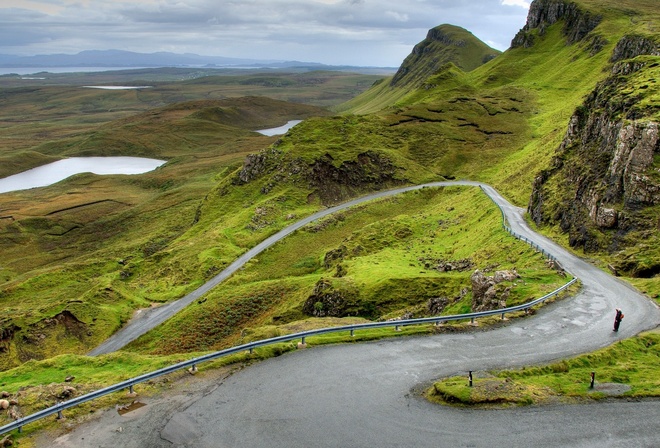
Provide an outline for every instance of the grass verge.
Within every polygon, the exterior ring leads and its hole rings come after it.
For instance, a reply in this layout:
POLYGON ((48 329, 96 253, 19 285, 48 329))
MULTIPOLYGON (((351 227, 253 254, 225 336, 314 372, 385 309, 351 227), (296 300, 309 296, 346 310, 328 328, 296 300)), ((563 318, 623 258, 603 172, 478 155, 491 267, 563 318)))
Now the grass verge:
POLYGON ((609 347, 591 353, 545 365, 511 370, 483 372, 473 377, 473 387, 469 387, 467 376, 446 378, 436 382, 425 394, 429 400, 436 403, 483 407, 519 405, 535 405, 560 402, 573 402, 585 400, 596 400, 614 396, 628 398, 643 398, 660 397, 660 378, 656 375, 660 365, 660 331, 650 331, 626 340, 620 341, 609 347), (591 372, 595 374, 593 387, 591 387, 591 372))

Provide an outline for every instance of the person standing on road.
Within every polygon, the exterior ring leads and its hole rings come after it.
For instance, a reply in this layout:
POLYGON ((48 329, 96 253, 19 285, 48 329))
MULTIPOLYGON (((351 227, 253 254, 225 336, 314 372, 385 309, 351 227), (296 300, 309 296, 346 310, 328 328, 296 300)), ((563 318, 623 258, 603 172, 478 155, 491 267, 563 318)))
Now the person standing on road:
POLYGON ((616 311, 613 331, 618 332, 618 331, 621 321, 622 320, 624 316, 621 310, 617 308, 616 311))

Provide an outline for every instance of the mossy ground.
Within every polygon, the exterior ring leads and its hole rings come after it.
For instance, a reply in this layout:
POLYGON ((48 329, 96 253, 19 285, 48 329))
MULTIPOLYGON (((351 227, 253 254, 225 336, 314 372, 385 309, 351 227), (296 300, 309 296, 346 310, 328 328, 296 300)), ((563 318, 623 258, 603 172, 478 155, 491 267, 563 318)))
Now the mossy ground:
POLYGON ((607 391, 613 389, 598 385, 619 385, 617 396, 625 398, 647 398, 660 396, 660 382, 657 373, 660 368, 660 335, 657 331, 644 333, 635 337, 617 342, 611 346, 592 353, 542 366, 526 367, 516 370, 495 371, 474 378, 473 387, 468 386, 467 376, 447 378, 437 382, 427 392, 427 397, 433 401, 474 406, 494 405, 524 405, 554 403, 560 401, 592 400, 612 397, 607 391), (591 388, 591 372, 595 374, 595 387, 591 388))

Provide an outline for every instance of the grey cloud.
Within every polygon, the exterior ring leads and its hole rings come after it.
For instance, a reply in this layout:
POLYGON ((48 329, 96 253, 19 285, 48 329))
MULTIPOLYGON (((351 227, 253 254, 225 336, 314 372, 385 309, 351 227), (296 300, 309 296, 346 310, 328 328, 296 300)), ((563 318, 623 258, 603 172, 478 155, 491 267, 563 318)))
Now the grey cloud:
POLYGON ((51 0, 64 6, 59 14, 50 15, 40 12, 6 8, 0 5, 0 23, 4 22, 0 35, 0 53, 53 53, 115 48, 144 52, 167 51, 254 58, 306 60, 334 64, 399 65, 415 44, 424 38, 428 29, 446 22, 465 27, 484 40, 506 48, 516 31, 523 26, 527 11, 520 7, 502 6, 499 0, 412 0, 405 2, 398 0, 341 0, 337 1, 291 0, 261 0, 229 1, 203 0, 161 0, 154 2, 117 2, 110 0, 92 0, 88 9, 79 5, 74 9, 65 6, 64 0, 51 0))

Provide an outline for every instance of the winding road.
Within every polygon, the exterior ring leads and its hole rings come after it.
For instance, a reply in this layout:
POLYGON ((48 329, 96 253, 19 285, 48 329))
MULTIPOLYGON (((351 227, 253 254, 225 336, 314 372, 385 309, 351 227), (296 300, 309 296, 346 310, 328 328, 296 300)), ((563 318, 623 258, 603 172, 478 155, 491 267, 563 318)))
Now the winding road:
POLYGON ((148 405, 121 417, 114 409, 54 440, 42 441, 44 446, 83 447, 418 447, 435 446, 496 447, 566 446, 583 447, 660 446, 660 402, 652 400, 604 402, 586 405, 556 405, 491 411, 450 408, 429 404, 418 392, 440 377, 496 368, 507 368, 546 362, 591 351, 660 325, 660 312, 655 304, 624 283, 575 256, 548 239, 531 231, 523 220, 523 210, 510 204, 488 185, 472 182, 440 182, 374 194, 320 212, 279 232, 251 250, 203 287, 174 303, 155 310, 134 321, 92 353, 114 351, 162 321, 225 279, 256 254, 313 220, 361 202, 421 188, 463 185, 480 186, 503 210, 510 227, 556 257, 562 266, 582 281, 583 287, 576 296, 545 306, 532 317, 513 320, 498 328, 467 333, 401 338, 370 343, 315 347, 263 361, 221 380, 207 382, 204 387, 142 401, 148 405), (623 308, 626 317, 618 334, 611 331, 615 307, 623 308))

